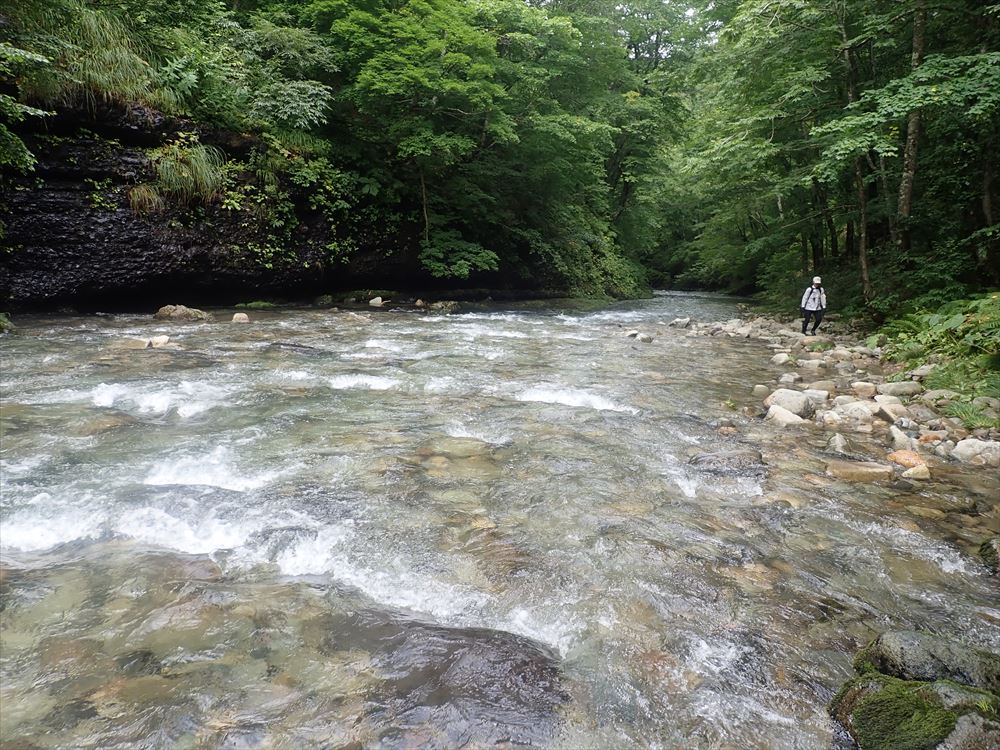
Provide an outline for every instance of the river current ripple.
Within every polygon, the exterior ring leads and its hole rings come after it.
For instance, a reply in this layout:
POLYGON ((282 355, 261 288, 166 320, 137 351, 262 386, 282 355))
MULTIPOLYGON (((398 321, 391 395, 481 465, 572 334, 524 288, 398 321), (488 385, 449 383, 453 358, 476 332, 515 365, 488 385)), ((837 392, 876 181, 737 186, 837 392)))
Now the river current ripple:
POLYGON ((704 295, 664 294, 650 300, 587 310, 549 303, 444 315, 418 312, 281 310, 255 313, 253 324, 170 325, 139 316, 24 318, 18 335, 0 339, 2 400, 0 564, 0 744, 28 748, 388 748, 532 746, 559 748, 829 748, 835 732, 824 705, 847 676, 855 648, 887 627, 923 628, 996 649, 1000 643, 996 585, 971 553, 995 479, 954 476, 923 489, 847 484, 823 476, 823 434, 816 429, 781 436, 737 410, 751 404, 750 387, 773 377, 761 342, 690 336, 664 323, 683 314, 707 321, 737 316, 732 301, 704 295), (743 447, 762 449, 769 472, 759 476, 706 475, 686 462, 697 451, 743 447), (123 337, 168 334, 179 349, 120 349, 123 337), (631 327, 657 335, 648 345, 625 336, 631 327), (737 434, 722 436, 715 420, 733 418, 737 434))

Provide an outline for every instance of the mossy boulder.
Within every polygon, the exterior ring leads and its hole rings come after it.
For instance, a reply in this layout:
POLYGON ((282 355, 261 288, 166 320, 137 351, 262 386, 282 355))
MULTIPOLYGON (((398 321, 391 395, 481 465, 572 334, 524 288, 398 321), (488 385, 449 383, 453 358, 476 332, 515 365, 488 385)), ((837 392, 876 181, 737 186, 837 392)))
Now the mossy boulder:
POLYGON ((0 313, 0 333, 3 333, 14 330, 14 326, 7 314, 3 313, 0 313))
POLYGON ((978 649, 932 634, 914 631, 892 631, 880 635, 859 652, 853 665, 859 673, 878 672, 901 679, 922 681, 951 680, 1000 694, 1000 655, 978 649))
MULTIPOLYGON (((1000 739, 1000 724, 992 720, 1000 710, 1000 697, 989 692, 947 681, 925 682, 904 680, 876 673, 867 673, 846 683, 831 702, 830 713, 847 729, 863 750, 929 750, 942 744, 953 734, 961 717, 968 715, 976 717, 976 723, 988 733, 997 732, 996 737, 1000 739)), ((947 746, 971 750, 977 746, 953 743, 947 746)), ((963 734, 968 732, 966 720, 963 724, 963 734)))
POLYGON ((264 310, 273 309, 277 307, 276 303, 260 300, 243 303, 236 304, 236 309, 264 310))

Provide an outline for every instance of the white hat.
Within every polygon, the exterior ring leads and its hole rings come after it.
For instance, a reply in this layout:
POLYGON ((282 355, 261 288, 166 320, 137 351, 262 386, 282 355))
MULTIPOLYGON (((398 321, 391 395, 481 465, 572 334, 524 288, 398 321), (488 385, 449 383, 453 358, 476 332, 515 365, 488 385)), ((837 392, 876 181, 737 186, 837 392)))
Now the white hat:
POLYGON ((813 277, 812 282, 814 284, 821 284, 821 277, 817 276, 813 277))

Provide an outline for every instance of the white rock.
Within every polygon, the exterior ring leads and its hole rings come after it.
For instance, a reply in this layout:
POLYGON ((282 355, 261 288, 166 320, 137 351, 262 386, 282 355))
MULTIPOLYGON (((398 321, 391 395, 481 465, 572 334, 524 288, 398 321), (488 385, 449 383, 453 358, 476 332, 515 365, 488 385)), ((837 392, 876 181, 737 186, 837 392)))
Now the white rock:
POLYGON ((639 335, 639 331, 634 329, 627 332, 625 333, 626 337, 631 338, 635 338, 639 335))
POLYGON ((163 347, 167 345, 169 341, 169 335, 160 335, 159 336, 155 336, 149 339, 149 344, 154 348, 159 348, 163 347))
POLYGON ((803 369, 812 371, 816 371, 823 368, 825 364, 822 360, 814 359, 808 359, 798 361, 798 366, 803 369))
POLYGON ((414 307, 419 308, 423 308, 427 305, 426 304, 423 299, 417 299, 414 304, 414 307))
POLYGON ((813 389, 807 389, 801 392, 810 400, 814 407, 823 406, 829 398, 829 392, 825 390, 813 389))
POLYGON ((913 396, 920 393, 924 390, 923 386, 919 383, 912 381, 901 381, 903 382, 883 383, 878 386, 878 392, 882 394, 897 396, 913 396))
POLYGON ((904 478, 918 480, 926 480, 931 478, 930 472, 926 464, 920 464, 904 471, 901 476, 904 478))
POLYGON ((383 297, 377 296, 369 300, 368 305, 375 307, 380 307, 384 305, 383 297))
POLYGON ((644 333, 639 333, 635 338, 639 341, 645 343, 650 343, 653 341, 653 337, 651 335, 644 333))
POLYGON ((779 377, 778 382, 782 384, 792 384, 801 381, 802 377, 798 373, 790 372, 789 373, 785 373, 779 377))
POLYGON ((994 467, 1000 467, 1000 442, 982 440, 975 438, 966 438, 957 443, 951 453, 952 457, 964 463, 994 467))
POLYGON ((908 418, 909 414, 908 410, 900 404, 891 404, 881 404, 875 414, 879 418, 893 424, 898 420, 908 418))
POLYGON ((801 417, 778 405, 776 404, 770 406, 765 419, 783 427, 792 425, 801 424, 805 422, 801 417))
POLYGON ((777 405, 790 412, 800 417, 812 415, 815 406, 809 396, 802 392, 789 389, 778 389, 771 394, 765 399, 764 404, 769 407, 773 405, 777 405))
POLYGON ((896 450, 917 450, 918 445, 916 441, 910 438, 907 434, 894 425, 890 427, 890 438, 892 447, 896 450))
POLYGON ((251 321, 247 313, 238 312, 233 315, 231 322, 236 323, 248 323, 251 321))
POLYGON ((687 328, 691 322, 691 317, 685 317, 683 318, 676 318, 668 323, 669 328, 670 327, 687 328))
POLYGON ((856 397, 847 395, 841 395, 833 398, 833 403, 835 407, 858 402, 858 400, 856 397))
POLYGON ((770 360, 771 364, 778 365, 782 365, 789 361, 790 357, 787 353, 777 353, 770 360))

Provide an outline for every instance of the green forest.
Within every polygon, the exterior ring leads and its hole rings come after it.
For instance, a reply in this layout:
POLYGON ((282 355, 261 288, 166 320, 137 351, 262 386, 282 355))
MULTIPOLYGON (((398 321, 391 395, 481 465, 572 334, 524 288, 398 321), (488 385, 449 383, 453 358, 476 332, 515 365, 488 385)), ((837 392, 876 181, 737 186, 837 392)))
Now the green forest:
POLYGON ((457 283, 499 270, 539 287, 592 296, 637 296, 654 287, 722 290, 751 295, 792 312, 809 277, 821 273, 834 310, 877 322, 993 289, 1000 285, 1000 223, 996 198, 1000 124, 1000 5, 976 0, 637 0, 627 3, 571 0, 13 0, 0 15, 0 161, 5 174, 30 173, 35 159, 27 135, 43 131, 51 113, 114 107, 163 113, 187 123, 175 136, 148 151, 157 179, 132 186, 127 197, 134 212, 151 217, 176 207, 246 214, 266 238, 249 250, 264 264, 281 262, 301 204, 322 215, 332 238, 324 249, 331 263, 350 256, 360 238, 376 233, 411 240, 427 273, 457 283), (241 149, 220 149, 220 131, 240 139, 241 149))

